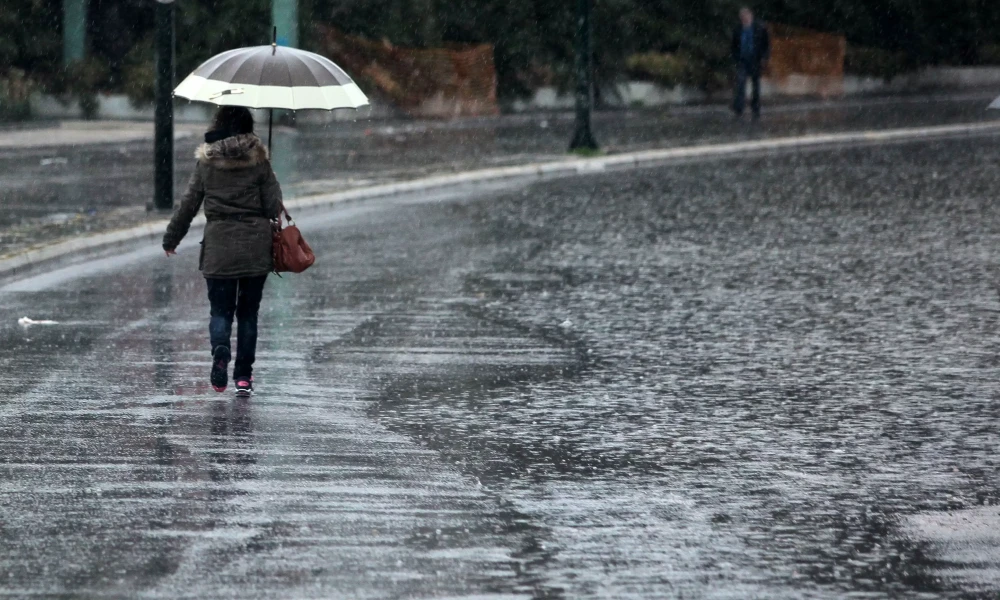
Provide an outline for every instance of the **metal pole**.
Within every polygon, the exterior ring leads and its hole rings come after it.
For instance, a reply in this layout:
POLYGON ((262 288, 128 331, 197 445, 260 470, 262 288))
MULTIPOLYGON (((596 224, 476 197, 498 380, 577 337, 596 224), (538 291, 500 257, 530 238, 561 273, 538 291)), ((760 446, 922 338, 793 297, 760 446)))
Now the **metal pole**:
POLYGON ((173 116, 174 58, 175 35, 174 28, 174 0, 156 0, 156 57, 154 163, 155 167, 154 184, 154 205, 157 210, 172 210, 174 201, 174 135, 173 116))
POLYGON ((299 44, 298 35, 298 0, 272 0, 272 25, 281 31, 282 37, 276 41, 279 45, 297 48, 299 44))
POLYGON ((576 59, 576 119, 574 135, 570 145, 570 150, 597 150, 598 146, 591 129, 592 95, 592 73, 591 22, 590 18, 591 8, 591 0, 577 0, 576 59))
POLYGON ((63 0, 63 66, 68 67, 73 63, 84 59, 86 52, 86 30, 87 0, 63 0))

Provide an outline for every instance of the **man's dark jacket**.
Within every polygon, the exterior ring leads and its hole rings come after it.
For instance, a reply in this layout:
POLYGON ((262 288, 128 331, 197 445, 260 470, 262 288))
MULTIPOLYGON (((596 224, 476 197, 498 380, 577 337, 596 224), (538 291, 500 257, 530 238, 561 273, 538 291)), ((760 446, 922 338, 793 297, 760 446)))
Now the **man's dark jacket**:
POLYGON ((738 24, 733 32, 731 47, 732 59, 737 64, 745 63, 749 66, 756 70, 760 69, 762 62, 769 60, 771 51, 770 36, 766 26, 755 20, 751 26, 753 33, 753 54, 748 62, 742 56, 742 42, 743 24, 738 24))

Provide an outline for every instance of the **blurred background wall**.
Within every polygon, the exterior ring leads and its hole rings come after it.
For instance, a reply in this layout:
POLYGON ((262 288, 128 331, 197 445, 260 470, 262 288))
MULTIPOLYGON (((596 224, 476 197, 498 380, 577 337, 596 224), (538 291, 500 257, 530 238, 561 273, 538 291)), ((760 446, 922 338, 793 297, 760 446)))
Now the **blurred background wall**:
MULTIPOLYGON (((298 31, 278 35, 310 50, 336 54, 379 99, 409 114, 442 116, 492 113, 530 105, 540 92, 557 97, 571 87, 574 3, 563 0, 177 0, 177 72, 180 77, 209 56, 228 48, 269 43, 272 22, 298 22, 298 31), (415 67, 424 79, 405 75, 415 67)), ((928 67, 970 67, 1000 65, 1000 2, 981 0, 763 0, 748 3, 773 29, 777 43, 769 92, 830 95, 877 87, 871 81, 916 80, 913 75, 928 67)), ((149 104, 153 96, 153 0, 7 0, 0 5, 0 120, 30 116, 32 94, 43 93, 91 115, 108 102, 101 95, 124 95, 136 109, 149 104)), ((594 42, 598 106, 627 106, 647 83, 656 91, 684 89, 668 100, 703 100, 726 87, 729 74, 728 37, 742 2, 731 0, 594 0, 594 42)))

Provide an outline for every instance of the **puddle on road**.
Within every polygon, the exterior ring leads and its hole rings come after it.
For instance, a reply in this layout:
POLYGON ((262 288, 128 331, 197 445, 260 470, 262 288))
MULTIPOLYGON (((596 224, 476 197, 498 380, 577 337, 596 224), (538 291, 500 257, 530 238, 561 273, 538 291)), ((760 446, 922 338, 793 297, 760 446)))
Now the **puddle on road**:
POLYGON ((532 402, 532 385, 575 377, 587 364, 571 340, 560 340, 551 332, 531 331, 517 324, 501 322, 473 305, 454 305, 430 312, 384 315, 370 320, 347 337, 316 350, 314 359, 321 362, 352 363, 371 366, 373 355, 377 355, 377 368, 384 384, 370 414, 442 454, 448 462, 464 464, 483 484, 508 477, 547 454, 555 467, 565 463, 565 449, 557 438, 544 445, 504 430, 507 425, 494 419, 511 405, 532 402))
POLYGON ((592 179, 539 185, 467 211, 483 225, 469 254, 490 258, 468 266, 457 285, 380 317, 314 356, 330 364, 351 362, 369 369, 377 395, 369 412, 380 422, 424 444, 505 500, 547 533, 544 577, 552 587, 584 595, 802 598, 913 596, 962 598, 969 586, 941 575, 945 560, 931 540, 902 534, 909 513, 970 506, 989 481, 960 469, 981 467, 993 431, 983 427, 998 409, 981 391, 993 378, 989 370, 968 368, 990 353, 981 342, 993 317, 981 295, 981 276, 960 269, 942 248, 943 265, 914 251, 943 226, 934 206, 922 206, 919 221, 890 194, 863 202, 859 180, 878 177, 883 164, 902 150, 844 150, 831 167, 828 154, 751 160, 756 175, 695 165, 592 179), (804 201, 797 192, 804 176, 826 168, 834 191, 804 201), (873 218, 892 223, 893 239, 869 230, 873 218), (957 285, 967 301, 946 301, 957 285))
POLYGON ((945 512, 923 512, 908 516, 901 523, 900 532, 915 544, 919 544, 926 553, 935 579, 961 584, 964 589, 977 592, 987 597, 996 597, 996 583, 1000 578, 1000 506, 993 505, 945 512))
MULTIPOLYGON (((576 377, 588 367, 589 360, 576 341, 561 331, 527 327, 492 314, 473 298, 493 295, 493 291, 478 286, 467 295, 454 295, 442 290, 441 297, 402 302, 399 309, 372 316, 348 334, 314 349, 311 363, 318 372, 364 373, 374 391, 367 413, 383 425, 414 440, 475 481, 497 503, 492 530, 480 533, 514 547, 508 557, 522 589, 531 590, 534 598, 561 598, 563 586, 550 580, 550 565, 560 550, 549 529, 491 488, 494 484, 522 476, 545 455, 554 467, 571 463, 558 439, 545 444, 508 430, 511 425, 495 418, 513 405, 532 402, 532 386, 576 377)), ((407 542, 415 547, 452 551, 460 558, 470 532, 417 531, 407 542)), ((523 283, 509 277, 500 277, 506 286, 523 283)))

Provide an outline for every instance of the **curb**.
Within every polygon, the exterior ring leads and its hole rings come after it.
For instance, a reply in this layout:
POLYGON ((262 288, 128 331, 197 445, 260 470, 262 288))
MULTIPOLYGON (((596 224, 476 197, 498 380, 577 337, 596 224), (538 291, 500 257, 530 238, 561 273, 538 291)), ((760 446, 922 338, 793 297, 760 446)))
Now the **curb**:
MULTIPOLYGON (((87 146, 121 144, 142 141, 153 141, 153 129, 143 124, 104 122, 99 121, 69 122, 64 121, 53 125, 0 132, 0 150, 11 151, 23 150, 54 151, 61 149, 70 149, 80 146, 87 146)), ((174 140, 188 139, 195 135, 191 128, 176 127, 174 134, 174 140)))
MULTIPOLYGON (((510 179, 533 179, 599 172, 612 168, 628 168, 682 159, 722 157, 799 148, 879 143, 994 133, 1000 133, 1000 121, 995 122, 873 131, 865 131, 778 138, 749 142, 712 144, 633 152, 595 158, 575 159, 462 172, 457 174, 432 176, 405 182, 384 184, 340 192, 302 197, 284 202, 289 210, 319 208, 346 202, 447 187, 510 179)), ((76 238, 18 254, 0 261, 0 278, 15 276, 43 264, 72 255, 109 248, 145 238, 158 238, 166 228, 168 220, 159 220, 131 228, 76 238)), ((192 221, 191 230, 204 227, 205 215, 199 215, 192 221)))

